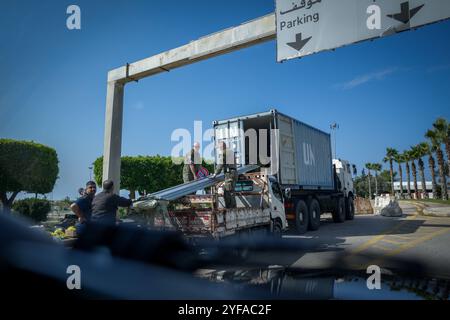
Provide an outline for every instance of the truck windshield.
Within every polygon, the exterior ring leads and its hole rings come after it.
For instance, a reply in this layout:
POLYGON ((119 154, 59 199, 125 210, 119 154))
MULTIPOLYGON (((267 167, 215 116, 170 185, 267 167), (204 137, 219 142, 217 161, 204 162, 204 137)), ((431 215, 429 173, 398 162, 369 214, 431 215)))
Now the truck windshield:
POLYGON ((236 184, 235 191, 238 192, 252 191, 254 190, 254 186, 253 181, 249 180, 246 180, 242 181, 238 181, 236 184))
POLYGON ((278 198, 281 202, 282 200, 282 195, 280 187, 278 183, 279 182, 272 182, 272 191, 276 198, 278 198))

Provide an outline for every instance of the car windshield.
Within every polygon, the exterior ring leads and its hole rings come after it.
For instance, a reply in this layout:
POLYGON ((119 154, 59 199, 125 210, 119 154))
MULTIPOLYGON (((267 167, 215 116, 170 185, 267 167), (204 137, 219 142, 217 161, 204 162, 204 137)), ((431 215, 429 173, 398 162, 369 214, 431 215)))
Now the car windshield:
MULTIPOLYGON (((93 299, 274 301, 281 300, 450 300, 450 0, 348 0, 344 1, 298 0, 109 1, 101 0, 57 1, 4 0, 0 4, 0 289, 28 307, 28 299, 42 298, 47 301, 34 310, 44 314, 57 314, 52 309, 58 299, 93 299)), ((189 313, 193 304, 179 302, 187 319, 201 319, 206 314, 189 313)), ((303 308, 294 304, 294 317, 304 317, 303 308)), ((247 316, 233 307, 230 315, 247 316)), ((59 317, 79 308, 75 303, 59 317)), ((156 319, 152 307, 145 315, 156 319)), ((172 315, 175 304, 162 317, 172 315)))

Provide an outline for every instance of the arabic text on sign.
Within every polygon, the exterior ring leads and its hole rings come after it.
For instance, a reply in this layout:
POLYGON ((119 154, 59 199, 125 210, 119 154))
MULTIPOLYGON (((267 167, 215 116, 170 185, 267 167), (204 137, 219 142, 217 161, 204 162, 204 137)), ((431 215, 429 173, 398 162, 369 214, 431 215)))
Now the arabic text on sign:
POLYGON ((322 2, 319 0, 312 1, 314 0, 307 0, 309 1, 302 0, 300 4, 301 5, 298 5, 294 3, 292 8, 286 11, 280 11, 281 16, 282 15, 296 11, 304 8, 309 9, 311 9, 314 4, 322 2))

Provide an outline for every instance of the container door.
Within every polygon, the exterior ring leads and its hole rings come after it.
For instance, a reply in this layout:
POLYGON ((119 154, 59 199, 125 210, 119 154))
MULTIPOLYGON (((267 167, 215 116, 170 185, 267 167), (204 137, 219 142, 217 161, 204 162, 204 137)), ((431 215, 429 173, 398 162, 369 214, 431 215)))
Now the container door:
MULTIPOLYGON (((215 125, 215 136, 216 146, 220 142, 224 141, 229 149, 233 150, 235 155, 235 160, 238 167, 245 165, 245 139, 242 120, 235 121, 215 125)), ((215 158, 217 164, 219 155, 216 149, 215 154, 215 158)))
POLYGON ((297 184, 296 148, 295 141, 295 136, 293 126, 293 120, 289 118, 282 115, 278 115, 279 142, 280 154, 280 159, 279 159, 281 182, 283 184, 297 184))

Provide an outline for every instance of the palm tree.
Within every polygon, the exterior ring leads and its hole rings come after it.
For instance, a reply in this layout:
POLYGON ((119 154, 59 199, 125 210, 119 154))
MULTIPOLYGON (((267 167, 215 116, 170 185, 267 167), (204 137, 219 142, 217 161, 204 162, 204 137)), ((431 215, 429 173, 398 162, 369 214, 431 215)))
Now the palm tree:
POLYGON ((424 163, 422 158, 428 154, 429 145, 426 143, 421 143, 416 146, 419 157, 418 161, 420 177, 421 177, 422 198, 428 199, 428 194, 426 190, 426 183, 424 169, 424 163))
POLYGON ((371 175, 372 165, 371 163, 367 163, 366 162, 365 167, 368 171, 368 179, 369 199, 372 199, 371 182, 371 175))
MULTIPOLYGON (((437 159, 440 179, 441 192, 441 196, 443 200, 448 200, 447 184, 446 180, 445 169, 445 165, 444 156, 441 147, 442 140, 442 136, 440 135, 438 130, 428 130, 425 136, 432 141, 434 151, 435 151, 437 159)), ((435 123, 433 126, 437 125, 435 123)))
POLYGON ((438 118, 433 125, 434 128, 441 141, 445 146, 447 157, 448 172, 450 172, 450 124, 446 119, 442 118, 438 118))
MULTIPOLYGON (((438 118, 433 125, 435 131, 440 143, 444 143, 448 161, 447 162, 447 168, 445 168, 445 161, 443 158, 444 164, 443 168, 444 170, 444 176, 445 180, 446 180, 446 171, 450 174, 450 123, 443 118, 438 118)), ((442 199, 448 200, 448 194, 447 185, 444 186, 446 187, 442 189, 442 195, 443 195, 442 199)), ((443 187, 443 183, 447 181, 444 181, 442 181, 442 176, 441 179, 441 187, 443 187)), ((439 162, 439 155, 438 157, 438 164, 440 168, 441 164, 439 162)))
POLYGON ((406 168, 407 182, 407 193, 410 200, 412 197, 411 190, 410 185, 411 187, 411 175, 409 162, 411 159, 410 155, 408 151, 404 151, 403 154, 404 159, 406 168))
POLYGON ((431 177, 432 187, 432 191, 433 199, 437 199, 437 189, 435 169, 435 160, 433 156, 433 152, 435 151, 435 146, 433 142, 431 142, 431 146, 429 143, 423 143, 423 147, 425 152, 428 157, 428 163, 430 171, 431 177))
POLYGON ((415 161, 419 158, 419 154, 418 150, 416 146, 412 146, 410 150, 409 151, 411 163, 412 174, 413 178, 414 188, 415 199, 419 199, 420 196, 419 195, 417 179, 417 169, 415 161))
POLYGON ((398 154, 398 151, 395 149, 391 148, 387 148, 386 151, 386 157, 382 160, 385 162, 389 162, 390 166, 390 170, 391 186, 391 195, 394 195, 394 179, 393 162, 398 154))
POLYGON ((376 171, 375 172, 375 195, 378 196, 378 171, 379 173, 382 169, 382 165, 378 163, 372 163, 372 170, 376 171))
POLYGON ((399 175, 400 183, 400 199, 404 198, 403 197, 403 176, 402 163, 406 162, 405 161, 405 158, 403 154, 397 153, 397 154, 394 159, 398 164, 399 175))

